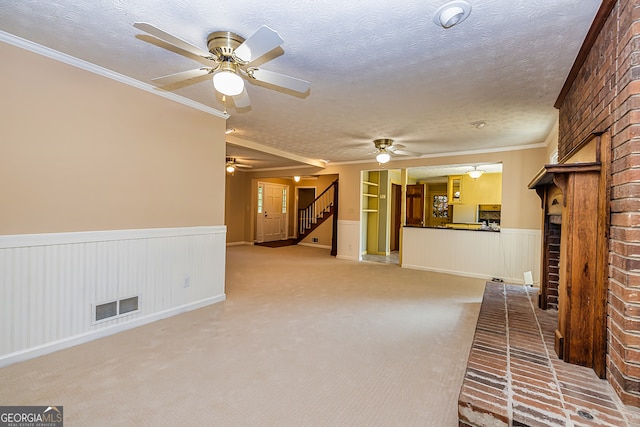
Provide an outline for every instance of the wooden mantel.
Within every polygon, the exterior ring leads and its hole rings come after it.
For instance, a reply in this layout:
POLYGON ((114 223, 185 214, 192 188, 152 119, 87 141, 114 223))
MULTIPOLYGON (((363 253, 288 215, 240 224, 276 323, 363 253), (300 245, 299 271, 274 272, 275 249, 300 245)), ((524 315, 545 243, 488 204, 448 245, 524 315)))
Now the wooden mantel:
MULTIPOLYGON (((610 139, 608 134, 594 134, 584 145, 590 142, 594 155, 591 161, 580 161, 546 165, 534 178, 529 185, 541 198, 546 220, 552 207, 550 193, 561 191, 562 197, 554 196, 552 200, 562 199, 562 203, 553 207, 561 214, 560 251, 558 297, 558 327, 556 331, 555 349, 558 357, 570 363, 591 367, 603 379, 606 374, 606 354, 607 338, 606 329, 608 274, 609 206, 609 161, 610 139)), ((544 222, 545 236, 542 246, 546 245, 547 222, 544 222)), ((546 262, 543 246, 542 264, 546 262)))

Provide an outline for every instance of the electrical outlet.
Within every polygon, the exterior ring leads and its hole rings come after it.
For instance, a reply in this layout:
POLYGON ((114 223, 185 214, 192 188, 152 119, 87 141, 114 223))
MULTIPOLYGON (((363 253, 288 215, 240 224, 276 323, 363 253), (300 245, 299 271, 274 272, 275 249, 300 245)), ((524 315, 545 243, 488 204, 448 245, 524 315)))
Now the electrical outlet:
POLYGON ((186 288, 190 286, 190 277, 188 276, 186 276, 184 280, 183 287, 186 288))
POLYGON ((312 242, 317 243, 318 242, 318 238, 314 238, 316 237, 312 238, 312 242))

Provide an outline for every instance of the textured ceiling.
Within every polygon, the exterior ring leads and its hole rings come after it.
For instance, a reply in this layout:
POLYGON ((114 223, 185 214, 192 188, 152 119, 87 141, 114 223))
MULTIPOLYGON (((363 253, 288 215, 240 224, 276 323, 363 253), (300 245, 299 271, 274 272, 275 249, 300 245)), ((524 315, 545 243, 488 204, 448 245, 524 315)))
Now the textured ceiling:
MULTIPOLYGON (((406 0, 319 1, 273 0, 266 2, 239 0, 184 0, 176 1, 74 0, 45 2, 41 0, 3 0, 0 4, 0 30, 146 83, 156 77, 200 67, 196 58, 178 51, 133 27, 135 21, 147 22, 206 50, 206 36, 213 31, 226 30, 248 37, 263 24, 272 27, 285 40, 283 45, 258 62, 266 69, 310 81, 312 89, 304 96, 296 96, 255 83, 246 84, 252 108, 240 112, 228 106, 228 126, 236 129, 234 137, 303 157, 341 163, 372 158, 373 138, 393 138, 407 150, 425 155, 465 151, 488 150, 543 143, 558 115, 553 106, 600 4, 599 0, 469 0, 473 9, 467 21, 446 30, 433 24, 433 14, 445 1, 406 0), (485 120, 486 126, 479 130, 471 123, 485 120)), ((172 88, 175 94, 221 111, 225 108, 208 78, 172 88)))

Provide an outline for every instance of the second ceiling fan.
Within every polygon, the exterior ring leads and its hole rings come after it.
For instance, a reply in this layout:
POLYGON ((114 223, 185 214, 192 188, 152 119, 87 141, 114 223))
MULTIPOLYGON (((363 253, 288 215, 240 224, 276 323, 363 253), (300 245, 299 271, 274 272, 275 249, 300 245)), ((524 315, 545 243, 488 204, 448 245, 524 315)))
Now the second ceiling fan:
POLYGON ((226 159, 226 163, 225 168, 228 173, 232 173, 238 168, 252 168, 252 166, 247 164, 239 163, 237 158, 233 157, 228 157, 227 155, 226 159))
POLYGON ((385 138, 381 138, 373 141, 375 148, 376 159, 379 163, 383 164, 388 162, 391 158, 391 154, 398 155, 402 155, 420 157, 420 154, 408 151, 400 150, 400 148, 404 148, 404 146, 399 144, 394 144, 394 139, 385 138))
POLYGON ((252 66, 252 62, 278 47, 284 42, 277 32, 266 26, 261 27, 247 39, 229 31, 217 31, 210 34, 207 38, 207 51, 162 30, 149 23, 141 22, 135 22, 135 27, 157 38, 182 50, 212 62, 211 66, 206 66, 151 79, 157 86, 164 86, 192 79, 213 73, 213 81, 215 89, 223 95, 232 97, 234 103, 237 108, 249 107, 250 103, 243 79, 252 79, 302 94, 306 93, 310 88, 310 82, 252 66))

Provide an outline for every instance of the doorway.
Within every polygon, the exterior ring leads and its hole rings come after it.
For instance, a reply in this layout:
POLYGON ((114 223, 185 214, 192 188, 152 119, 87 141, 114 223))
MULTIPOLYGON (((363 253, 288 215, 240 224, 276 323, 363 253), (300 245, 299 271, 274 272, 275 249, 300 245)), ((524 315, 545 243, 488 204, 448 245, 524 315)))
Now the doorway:
POLYGON ((264 182, 259 182, 257 192, 256 239, 258 243, 287 239, 288 223, 287 199, 289 186, 264 182))
POLYGON ((361 236, 360 251, 360 259, 364 261, 399 265, 400 235, 403 218, 402 214, 403 208, 403 191, 401 183, 401 170, 373 170, 371 171, 362 171, 361 180, 361 213, 360 230, 361 236))
POLYGON ((406 186, 406 226, 412 226, 421 227, 425 225, 425 184, 412 184, 406 186))
MULTIPOLYGON (((315 200, 317 188, 315 187, 296 187, 295 212, 294 211, 295 221, 297 225, 300 220, 298 216, 300 209, 304 209, 307 207, 315 200)), ((299 227, 295 224, 294 229, 295 238, 297 236, 299 227)))

